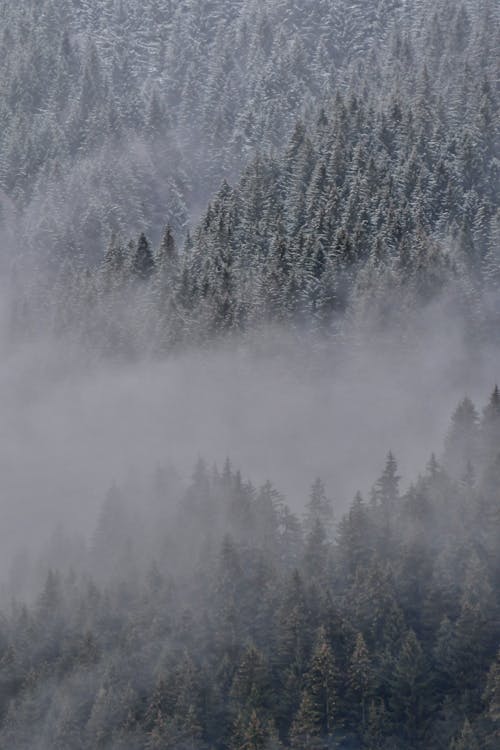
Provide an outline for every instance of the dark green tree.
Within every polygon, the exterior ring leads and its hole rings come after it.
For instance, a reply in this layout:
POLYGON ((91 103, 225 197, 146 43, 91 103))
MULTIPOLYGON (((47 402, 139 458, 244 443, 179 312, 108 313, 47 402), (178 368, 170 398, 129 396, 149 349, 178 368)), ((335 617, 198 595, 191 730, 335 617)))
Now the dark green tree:
POLYGON ((141 233, 135 251, 132 258, 131 271, 134 277, 142 281, 145 281, 149 279, 154 271, 155 263, 148 241, 145 235, 141 233))

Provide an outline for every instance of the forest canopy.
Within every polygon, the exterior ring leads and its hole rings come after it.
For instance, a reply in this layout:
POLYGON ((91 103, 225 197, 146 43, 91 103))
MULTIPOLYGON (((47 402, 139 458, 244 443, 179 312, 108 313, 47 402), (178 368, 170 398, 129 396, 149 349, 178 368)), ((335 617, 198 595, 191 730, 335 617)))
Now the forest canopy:
POLYGON ((495 750, 500 746, 500 397, 497 385, 481 410, 473 402, 486 383, 498 383, 500 314, 499 93, 500 7, 493 0, 29 0, 0 0, 0 512, 0 748, 19 750, 495 750), (441 450, 429 455, 444 412, 460 392, 441 450), (367 493, 366 478, 386 450, 387 456, 367 493), (224 444, 250 478, 216 451, 224 444), (185 455, 200 456, 188 480, 185 455))
MULTIPOLYGON (((396 459, 391 452, 367 499, 357 494, 345 515, 339 514, 320 478, 314 481, 302 515, 293 513, 270 481, 257 488, 227 461, 221 471, 198 460, 188 487, 183 490, 173 469, 160 468, 144 488, 138 509, 132 487, 114 485, 106 495, 92 540, 86 548, 59 531, 45 552, 46 581, 29 607, 16 599, 4 613, 0 627, 0 743, 6 747, 37 747, 202 749, 339 748, 395 749, 410 748, 497 748, 499 727, 500 457, 500 396, 497 386, 480 416, 470 399, 463 399, 452 416, 441 460, 432 455, 422 474, 403 492, 396 459)), ((34 576, 25 566, 10 583, 15 596, 34 576)))

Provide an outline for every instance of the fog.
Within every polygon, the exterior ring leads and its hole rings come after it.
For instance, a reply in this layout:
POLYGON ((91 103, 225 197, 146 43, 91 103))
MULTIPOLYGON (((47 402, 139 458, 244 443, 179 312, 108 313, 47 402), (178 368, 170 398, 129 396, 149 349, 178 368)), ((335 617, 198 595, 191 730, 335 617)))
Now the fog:
POLYGON ((348 345, 339 343, 323 347, 277 329, 245 341, 164 358, 117 365, 107 362, 84 364, 83 356, 66 345, 47 340, 3 351, 0 368, 0 400, 1 404, 0 471, 2 524, 0 543, 3 570, 19 546, 36 550, 56 524, 90 535, 104 496, 111 483, 147 476, 158 466, 174 465, 186 481, 198 456, 221 467, 226 457, 257 485, 270 478, 296 512, 303 511, 313 479, 322 477, 338 515, 344 511, 357 490, 367 493, 383 466, 387 451, 393 450, 406 483, 413 480, 434 451, 439 452, 453 407, 466 394, 482 406, 499 370, 499 358, 489 350, 488 355, 465 344, 460 325, 435 306, 422 315, 406 343, 390 335, 348 345))
MULTIPOLYGON (((42 670, 15 711, 13 738, 26 736, 26 747, 53 748, 53 737, 62 737, 62 747, 78 747, 64 717, 81 710, 85 736, 107 738, 101 745, 114 750, 142 750, 161 723, 160 712, 152 729, 130 728, 127 718, 134 707, 152 704, 164 688, 164 674, 174 681, 176 694, 183 697, 182 680, 195 679, 194 685, 210 684, 232 631, 234 615, 225 606, 234 584, 239 633, 234 662, 247 658, 246 623, 240 624, 241 612, 250 611, 258 623, 275 607, 258 647, 265 653, 273 630, 294 619, 296 609, 281 614, 288 600, 286 570, 294 555, 293 537, 286 542, 284 562, 277 563, 283 550, 274 538, 267 553, 283 573, 264 573, 243 545, 232 550, 245 564, 225 572, 220 544, 225 527, 239 531, 228 502, 225 519, 209 515, 215 508, 213 490, 190 506, 187 492, 180 513, 172 513, 172 532, 165 521, 170 515, 151 506, 151 482, 157 467, 175 467, 186 488, 198 456, 221 467, 226 458, 258 487, 269 478, 300 517, 305 514, 312 481, 322 477, 338 523, 358 489, 367 497, 391 450, 397 458, 403 493, 423 470, 433 451, 440 453, 452 411, 466 393, 482 407, 496 380, 500 364, 499 351, 471 344, 449 300, 443 298, 416 316, 404 335, 397 323, 374 333, 321 341, 275 328, 179 354, 119 363, 91 357, 70 340, 43 338, 28 344, 1 339, 0 404, 3 420, 0 440, 1 554, 0 596, 16 644, 29 637, 21 652, 27 664, 45 659, 56 665, 69 659, 60 678, 46 681, 42 670), (111 484, 125 488, 126 512, 103 524, 102 505, 111 484), (151 558, 160 554, 156 580, 152 577, 151 558), (27 616, 15 601, 28 601, 33 615, 27 616), (116 520, 135 533, 129 543, 116 520), (46 566, 61 564, 53 579, 46 566), (80 544, 81 535, 89 542, 86 555, 80 544), (101 589, 87 585, 90 574, 101 589), (69 532, 58 540, 57 526, 69 532), (131 501, 140 512, 129 514, 131 501)), ((392 611, 370 576, 381 574, 376 561, 350 579, 344 544, 333 547, 338 574, 320 544, 310 563, 311 548, 307 540, 300 557, 301 576, 314 575, 312 587, 348 586, 344 605, 358 628, 370 625, 376 615, 390 621, 392 611), (374 596, 357 587, 358 576, 366 575, 374 596)), ((422 534, 440 549, 453 522, 447 518, 455 494, 462 503, 459 485, 452 485, 422 534)), ((405 592, 406 576, 424 570, 435 553, 430 542, 409 572, 394 577, 394 592, 405 592)), ((403 551, 420 529, 414 518, 404 532, 403 551)), ((207 749, 195 728, 189 743, 170 746, 207 749)), ((441 586, 439 562, 425 586, 441 586)), ((311 649, 319 647, 322 630, 310 634, 311 649)), ((178 494, 167 490, 160 500, 177 504, 178 494)), ((411 505, 411 493, 399 499, 404 514, 411 505)), ((399 546, 393 535, 378 555, 399 546)), ((232 712, 233 687, 221 704, 232 712)), ((494 634, 483 639, 489 659, 494 634)), ((366 555, 378 537, 366 535, 366 555)), ((1 673, 10 676, 8 651, 1 673)), ((180 696, 174 710, 186 714, 180 696)), ((266 531, 257 526, 265 550, 266 531)), ((473 538, 478 520, 467 526, 473 538)), ((323 616, 328 623, 333 616, 327 608, 323 616)), ((397 638, 390 645, 399 654, 397 638)))
POLYGON ((15 750, 327 750, 432 750, 497 747, 500 661, 500 389, 500 285, 497 98, 498 3, 467 0, 408 3, 404 0, 176 0, 0 0, 2 80, 0 106, 0 747, 15 750))

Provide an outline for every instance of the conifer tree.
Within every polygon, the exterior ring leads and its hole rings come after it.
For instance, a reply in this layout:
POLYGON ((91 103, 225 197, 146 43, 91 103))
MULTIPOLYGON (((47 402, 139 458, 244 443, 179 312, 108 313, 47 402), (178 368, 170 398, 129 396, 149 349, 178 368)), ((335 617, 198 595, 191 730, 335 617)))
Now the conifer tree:
POLYGON ((495 459, 500 451, 500 390, 496 384, 488 404, 484 410, 480 426, 481 436, 482 457, 484 461, 489 462, 495 459))
POLYGON ((141 234, 137 246, 133 255, 131 269, 133 275, 139 280, 144 281, 148 280, 153 272, 155 264, 153 256, 148 242, 144 234, 141 234))
POLYGON ((361 733, 364 733, 367 726, 369 701, 374 687, 373 670, 369 653, 364 639, 362 633, 358 633, 356 639, 355 647, 351 657, 347 679, 352 698, 350 699, 357 704, 356 717, 360 722, 361 733))
POLYGON ((485 729, 486 740, 488 748, 494 748, 500 739, 500 651, 499 651, 489 670, 483 700, 485 704, 485 720, 486 724, 485 729))
POLYGON ((327 535, 331 530, 333 519, 333 512, 332 501, 327 497, 325 487, 321 479, 317 478, 312 485, 309 499, 307 506, 305 521, 305 530, 311 532, 318 520, 324 528, 327 535))
POLYGON ((420 644, 414 632, 410 630, 405 637, 394 667, 394 671, 391 680, 391 693, 390 706, 394 725, 397 732, 404 742, 413 743, 421 742, 425 735, 429 716, 428 707, 432 702, 432 694, 425 657, 420 644))
POLYGON ((468 460, 474 465, 477 458, 478 440, 478 414, 471 400, 466 396, 457 407, 452 417, 450 428, 446 439, 444 461, 446 468, 455 475, 464 473, 468 460))
POLYGON ((306 684, 299 710, 295 718, 291 732, 292 747, 302 747, 309 742, 311 747, 315 746, 315 738, 328 737, 332 735, 336 728, 337 712, 337 692, 338 674, 332 650, 327 640, 324 628, 320 628, 316 637, 316 643, 309 668, 306 675, 306 684))
POLYGON ((399 496, 399 484, 400 478, 397 473, 397 463, 392 453, 390 451, 387 456, 386 462, 383 473, 377 481, 375 487, 375 495, 378 501, 385 510, 390 513, 395 510, 399 496))

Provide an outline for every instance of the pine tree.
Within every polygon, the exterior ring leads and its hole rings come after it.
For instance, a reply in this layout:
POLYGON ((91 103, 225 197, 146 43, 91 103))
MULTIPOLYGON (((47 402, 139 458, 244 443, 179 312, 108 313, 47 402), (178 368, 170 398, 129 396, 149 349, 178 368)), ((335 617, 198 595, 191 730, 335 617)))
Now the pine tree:
POLYGON ((352 701, 356 706, 355 714, 357 724, 360 720, 360 733, 363 734, 367 726, 369 701, 374 687, 374 680, 373 669, 369 653, 362 633, 358 633, 356 639, 355 647, 351 657, 347 679, 352 701))
POLYGON ((464 398, 456 409, 452 417, 451 424, 446 440, 444 462, 447 469, 454 474, 463 474, 469 460, 473 466, 477 459, 478 439, 478 414, 470 398, 464 398))
POLYGON ((331 531, 333 520, 333 512, 332 501, 327 497, 324 484, 321 479, 317 478, 312 484, 309 500, 306 507, 306 515, 304 524, 306 532, 312 532, 316 522, 320 522, 328 535, 331 531))
POLYGON ((373 553, 372 523, 364 501, 360 493, 357 493, 349 511, 340 521, 338 526, 336 552, 342 569, 348 578, 353 578, 358 568, 367 565, 373 553))
POLYGON ((488 404, 484 410, 480 426, 481 436, 481 449, 482 457, 485 462, 489 462, 495 459, 500 452, 500 390, 496 384, 488 404))
POLYGON ((396 508, 399 497, 399 484, 400 478, 397 472, 397 463, 392 453, 388 453, 385 466, 383 473, 377 481, 375 487, 375 496, 383 508, 389 513, 393 512, 396 508))
POLYGON ((486 708, 485 713, 485 717, 486 725, 485 730, 487 745, 488 748, 494 748, 500 739, 500 651, 499 651, 489 670, 487 680, 485 691, 483 695, 483 700, 486 708))
POLYGON ((337 693, 338 673, 331 648, 327 640, 324 628, 320 628, 316 637, 316 643, 309 668, 305 678, 306 685, 299 710, 295 718, 291 731, 292 747, 302 747, 309 742, 311 747, 315 746, 315 738, 320 742, 331 736, 335 730, 337 717, 337 693))
POLYGON ((394 671, 391 680, 390 713, 394 727, 398 729, 398 733, 405 742, 412 743, 420 742, 425 736, 429 719, 428 706, 432 705, 433 699, 426 660, 419 642, 414 632, 410 630, 405 637, 394 667, 394 671))
POLYGON ((139 280, 144 281, 148 280, 154 271, 155 263, 149 244, 144 234, 141 234, 132 259, 131 272, 139 280))
POLYGON ((397 540, 395 534, 395 523, 399 509, 399 484, 400 478, 397 472, 397 463, 391 451, 387 457, 385 468, 382 474, 375 484, 373 491, 373 500, 378 506, 378 512, 375 517, 377 530, 376 549, 378 556, 382 559, 391 559, 396 553, 397 540))
POLYGON ((244 721, 241 715, 237 719, 233 736, 230 746, 231 750, 279 750, 283 747, 280 742, 272 722, 261 719, 254 709, 250 714, 248 721, 244 721))
POLYGON ((171 226, 167 225, 164 232, 160 246, 157 253, 156 262, 157 266, 162 270, 165 269, 170 271, 178 264, 178 254, 176 245, 171 226))
POLYGON ((246 711, 254 711, 259 710, 265 706, 267 701, 268 681, 264 658, 254 646, 250 646, 244 654, 234 677, 231 688, 231 697, 240 708, 246 711))
POLYGON ((314 704, 314 700, 309 692, 304 692, 299 709, 294 719, 290 733, 290 742, 293 750, 318 750, 324 746, 320 734, 320 729, 321 721, 314 704))
POLYGON ((325 582, 328 578, 328 562, 329 550, 326 532, 320 520, 316 519, 313 527, 305 540, 304 560, 305 570, 313 580, 325 582))

